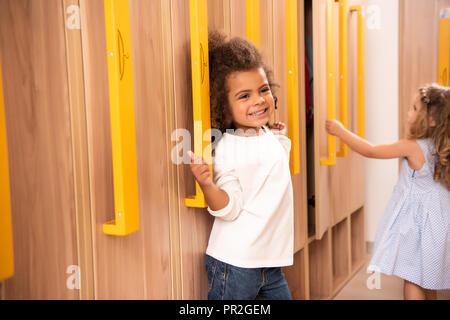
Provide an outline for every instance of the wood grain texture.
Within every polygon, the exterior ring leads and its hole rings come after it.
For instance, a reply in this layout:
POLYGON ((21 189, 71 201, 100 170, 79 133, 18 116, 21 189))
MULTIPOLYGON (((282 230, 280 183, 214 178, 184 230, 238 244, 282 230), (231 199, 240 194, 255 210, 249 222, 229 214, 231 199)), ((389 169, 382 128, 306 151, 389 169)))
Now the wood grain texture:
POLYGON ((309 266, 307 256, 308 252, 308 248, 306 247, 295 253, 294 258, 294 264, 291 266, 282 268, 282 270, 288 283, 289 288, 293 299, 296 300, 308 300, 310 296, 309 289, 309 266))
POLYGON ((81 28, 73 28, 73 22, 78 20, 68 20, 80 18, 79 12, 73 10, 73 8, 79 7, 79 0, 63 0, 63 13, 66 21, 71 21, 72 25, 65 23, 65 33, 67 66, 69 93, 71 119, 73 160, 74 184, 76 216, 77 237, 78 251, 78 264, 80 267, 80 299, 94 299, 94 289, 93 260, 92 231, 90 209, 89 168, 86 119, 86 111, 84 91, 84 80, 82 54, 81 32, 81 28))
MULTIPOLYGON (((171 275, 172 293, 172 299, 182 299, 182 294, 181 256, 179 205, 178 182, 178 174, 177 165, 170 160, 167 165, 168 181, 168 198, 170 226, 171 275)), ((164 61, 164 69, 163 73, 164 81, 166 119, 166 136, 172 138, 172 134, 176 128, 176 116, 174 86, 174 70, 172 28, 172 7, 170 1, 161 0, 161 17, 169 17, 169 22, 167 19, 161 19, 162 35, 162 45, 164 61)), ((167 143, 167 154, 171 155, 173 146, 172 143, 167 143)))
POLYGON ((331 229, 332 239, 332 259, 333 281, 333 288, 337 288, 350 274, 349 262, 350 250, 349 246, 350 244, 350 234, 348 220, 346 219, 336 225, 331 229))
MULTIPOLYGON (((164 299, 171 298, 171 283, 169 221, 169 210, 168 195, 171 191, 168 186, 168 163, 172 162, 166 146, 171 139, 166 130, 166 119, 165 94, 163 83, 163 71, 162 26, 161 5, 159 1, 135 0, 130 2, 130 12, 134 82, 135 89, 136 133, 139 186, 140 212, 143 236, 141 245, 144 267, 145 294, 147 299, 164 299)), ((171 209, 176 211, 176 207, 171 209)))
MULTIPOLYGON (((299 96, 299 104, 300 126, 299 130, 300 138, 300 157, 301 161, 300 168, 300 174, 293 176, 292 180, 294 195, 294 232, 295 236, 294 247, 294 253, 304 247, 307 237, 307 203, 306 174, 307 174, 306 161, 306 133, 305 108, 305 66, 304 24, 304 10, 303 3, 299 1, 298 8, 298 64, 299 84, 298 88, 299 96)), ((274 64, 272 67, 274 74, 274 80, 280 87, 276 89, 275 94, 278 98, 278 109, 275 115, 275 120, 288 124, 287 69, 286 16, 286 0, 278 0, 272 5, 273 13, 273 54, 274 64)), ((263 23, 263 30, 267 29, 263 23)))
POLYGON ((231 22, 231 32, 230 37, 237 37, 246 38, 246 8, 245 1, 239 0, 229 0, 230 2, 231 16, 230 14, 231 22))
POLYGON ((79 299, 79 291, 66 288, 66 282, 69 275, 65 273, 69 265, 78 265, 76 233, 76 227, 69 98, 65 50, 63 9, 61 1, 55 0, 42 1, 8 0, 0 0, 0 52, 3 64, 5 111, 8 136, 15 271, 15 276, 5 282, 5 299, 79 299))
POLYGON ((332 288, 332 277, 331 244, 331 240, 328 230, 323 236, 321 240, 315 240, 308 245, 309 253, 309 271, 310 293, 310 299, 314 300, 319 299, 326 299, 330 297, 332 288))
POLYGON ((140 230, 126 237, 116 237, 103 234, 102 224, 114 217, 114 208, 108 87, 106 57, 106 48, 103 1, 81 1, 86 98, 89 146, 94 249, 95 295, 97 299, 166 299, 171 297, 171 285, 167 172, 166 168, 168 160, 167 155, 162 68, 162 53, 160 3, 155 1, 130 1, 130 12, 135 110, 140 224, 140 230))
POLYGON ((438 0, 434 1, 420 0, 400 0, 399 7, 399 40, 399 134, 399 138, 406 138, 405 126, 408 109, 418 93, 418 89, 426 83, 438 83, 438 56, 439 34, 439 14, 441 9, 450 7, 450 0, 438 0))
MULTIPOLYGON (((195 181, 188 165, 180 164, 178 168, 179 183, 178 187, 180 218, 180 226, 182 290, 182 299, 205 299, 207 295, 207 281, 205 267, 205 254, 213 219, 205 209, 189 208, 185 206, 185 198, 194 194, 195 181)), ((177 128, 187 129, 193 138, 192 84, 191 80, 189 2, 181 0, 173 0, 172 3, 174 80, 176 124, 177 128)), ((209 22, 208 29, 212 30, 214 23, 219 23, 218 29, 225 28, 219 21, 214 20, 212 16, 217 15, 223 10, 223 1, 208 2, 208 18, 209 22)), ((194 141, 191 139, 191 147, 194 141)))
MULTIPOLYGON (((339 75, 342 70, 339 70, 338 31, 335 32, 336 49, 335 70, 326 70, 326 21, 325 17, 326 11, 326 1, 313 2, 313 42, 315 67, 314 72, 314 94, 315 116, 314 120, 315 150, 315 173, 316 207, 315 214, 316 238, 320 239, 329 226, 333 226, 356 210, 365 203, 364 187, 365 183, 365 159, 351 150, 346 158, 336 158, 335 166, 326 166, 320 165, 320 157, 327 157, 328 151, 327 134, 325 130, 325 120, 327 119, 328 101, 326 93, 327 85, 326 81, 328 73, 335 73, 336 99, 335 109, 337 119, 339 119, 339 75)), ((356 57, 355 53, 356 47, 356 24, 349 23, 349 104, 348 108, 349 122, 349 129, 355 132, 357 128, 356 78, 356 57)), ((338 6, 337 3, 334 7, 336 31, 339 27, 338 6)), ((359 4, 359 0, 349 1, 349 4, 359 4)), ((336 139, 337 151, 340 139, 336 139)), ((356 17, 349 17, 350 20, 356 17)))
POLYGON ((350 226, 351 252, 351 269, 353 273, 365 260, 366 254, 365 228, 365 217, 364 206, 353 213, 350 217, 350 226))

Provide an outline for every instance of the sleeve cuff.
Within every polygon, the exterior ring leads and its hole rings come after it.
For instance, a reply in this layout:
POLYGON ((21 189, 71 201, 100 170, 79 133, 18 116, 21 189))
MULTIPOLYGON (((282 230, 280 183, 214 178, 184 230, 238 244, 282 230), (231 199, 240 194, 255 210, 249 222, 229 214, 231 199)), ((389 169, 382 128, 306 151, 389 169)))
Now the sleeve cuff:
POLYGON ((208 205, 207 209, 210 214, 216 217, 220 217, 222 218, 229 214, 234 204, 234 199, 230 194, 230 193, 225 190, 224 190, 227 194, 229 198, 229 201, 227 205, 223 208, 219 210, 216 211, 212 210, 208 205))

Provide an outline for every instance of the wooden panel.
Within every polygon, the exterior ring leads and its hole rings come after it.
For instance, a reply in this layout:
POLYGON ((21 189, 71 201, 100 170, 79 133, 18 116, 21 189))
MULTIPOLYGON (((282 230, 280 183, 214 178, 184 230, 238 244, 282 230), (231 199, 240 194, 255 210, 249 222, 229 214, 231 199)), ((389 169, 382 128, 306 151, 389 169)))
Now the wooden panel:
POLYGON ((66 287, 67 276, 66 271, 69 266, 78 264, 72 159, 72 148, 66 64, 62 1, 54 0, 39 1, 13 0, 1 0, 0 5, 0 48, 3 65, 5 112, 8 135, 14 251, 15 261, 15 276, 5 282, 5 299, 79 299, 79 290, 71 290, 66 287))
POLYGON ((338 224, 332 228, 332 258, 333 280, 333 289, 337 288, 349 276, 350 272, 349 260, 350 252, 350 235, 348 219, 345 219, 338 224))
POLYGON ((293 266, 285 267, 282 270, 288 283, 289 288, 291 292, 292 298, 295 300, 305 300, 309 299, 309 267, 307 255, 308 253, 308 248, 305 248, 297 252, 294 256, 294 262, 293 266))
POLYGON ((418 93, 418 88, 425 84, 433 82, 438 82, 438 59, 439 25, 439 14, 441 9, 450 7, 450 0, 438 0, 434 1, 424 0, 400 0, 399 45, 399 107, 399 138, 405 138, 405 121, 408 109, 413 100, 418 93))
MULTIPOLYGON (((336 158, 336 164, 332 166, 320 165, 320 158, 328 157, 328 141, 324 123, 328 115, 327 86, 327 77, 332 72, 335 76, 336 96, 335 113, 339 120, 339 71, 338 31, 339 27, 338 4, 334 4, 336 50, 334 70, 327 70, 326 55, 326 0, 313 2, 313 21, 314 75, 314 95, 315 115, 314 119, 315 151, 315 187, 316 205, 315 216, 316 238, 320 239, 329 226, 333 226, 365 203, 364 182, 365 159, 349 149, 348 157, 342 158, 336 158)), ((349 51, 349 96, 348 114, 349 118, 349 128, 355 130, 355 119, 357 119, 356 88, 357 82, 355 81, 356 65, 355 52, 356 24, 352 23, 349 27, 350 42, 349 51)), ((348 1, 350 5, 361 3, 360 0, 348 1)), ((336 139, 337 146, 340 139, 336 139)))
POLYGON ((365 236, 364 208, 364 207, 352 213, 350 218, 351 236, 351 268, 352 272, 356 270, 360 265, 360 264, 364 262, 366 257, 365 236))
POLYGON ((309 273, 310 293, 310 297, 312 300, 319 299, 326 299, 330 297, 332 288, 332 277, 331 244, 331 240, 329 232, 325 232, 321 240, 315 240, 308 245, 309 253, 309 273))
MULTIPOLYGON (((299 2, 298 7, 298 48, 299 56, 298 60, 299 86, 300 141, 301 167, 299 174, 292 177, 292 181, 294 194, 294 232, 295 236, 294 249, 295 252, 303 248, 307 237, 307 228, 306 171, 306 157, 301 155, 306 155, 306 125, 304 116, 305 112, 305 71, 304 54, 305 50, 304 41, 304 9, 303 2, 299 2)), ((281 121, 287 124, 288 120, 287 95, 287 65, 286 24, 286 0, 278 0, 273 5, 273 53, 274 63, 273 68, 275 81, 280 87, 276 89, 275 94, 278 98, 278 110, 275 114, 275 121, 281 121)), ((263 29, 267 28, 263 23, 263 29)))
POLYGON ((274 25, 274 18, 273 14, 274 10, 274 0, 260 0, 260 9, 261 29, 260 33, 261 39, 261 45, 260 50, 262 54, 264 60, 267 65, 272 66, 274 65, 274 35, 273 31, 274 25))
MULTIPOLYGON (((205 299, 207 295, 207 283, 205 267, 205 254, 213 219, 205 209, 187 208, 183 199, 194 194, 195 180, 187 165, 179 165, 178 170, 179 182, 178 186, 180 219, 180 228, 182 291, 182 299, 205 299)), ((174 78, 176 124, 177 128, 187 129, 191 134, 191 146, 193 146, 193 121, 190 49, 189 2, 182 0, 172 0, 173 42, 174 78)), ((209 30, 226 28, 216 24, 211 15, 219 15, 223 7, 223 1, 208 2, 208 18, 211 22, 209 30)), ((183 150, 184 154, 188 150, 183 150)))
POLYGON ((246 38, 246 21, 245 17, 246 11, 245 1, 241 0, 230 0, 231 16, 230 14, 231 21, 230 26, 231 24, 231 32, 230 37, 237 37, 246 38))
POLYGON ((162 27, 160 2, 142 0, 130 2, 130 10, 135 111, 139 201, 139 206, 141 226, 139 231, 125 237, 103 235, 102 224, 114 218, 114 209, 108 89, 103 1, 81 1, 83 46, 89 147, 94 248, 95 296, 99 299, 140 299, 144 298, 157 299, 166 299, 171 297, 168 191, 167 155, 163 82, 163 62, 161 32, 162 27), (152 127, 148 128, 148 123, 152 123, 152 127))
POLYGON ((168 178, 167 165, 171 158, 166 146, 169 140, 166 130, 164 97, 163 76, 162 33, 162 25, 167 22, 161 15, 161 5, 159 1, 133 0, 130 4, 130 14, 132 41, 132 47, 136 117, 136 137, 138 172, 140 218, 142 231, 142 239, 139 247, 142 251, 145 276, 139 280, 145 279, 145 299, 166 299, 171 297, 170 250, 168 193, 172 191, 168 187, 168 178))
POLYGON ((80 299, 93 299, 94 295, 93 254, 91 217, 90 210, 89 171, 85 101, 84 90, 84 80, 82 54, 81 32, 80 23, 79 0, 64 0, 63 7, 66 22, 65 27, 66 53, 68 78, 71 121, 74 177, 74 185, 78 250, 78 264, 83 272, 80 273, 80 299))
POLYGON ((306 140, 307 136, 306 131, 306 120, 304 116, 306 112, 305 73, 305 23, 304 18, 305 14, 303 1, 299 1, 298 6, 298 63, 299 85, 298 83, 299 97, 300 133, 300 173, 292 178, 294 195, 294 232, 295 236, 294 249, 296 253, 300 248, 304 248, 308 237, 308 219, 307 190, 307 161, 306 154, 307 144, 306 140))
MULTIPOLYGON (((181 265, 180 244, 179 206, 178 179, 177 164, 171 161, 167 163, 168 177, 168 204, 169 208, 170 240, 171 261, 172 293, 172 299, 182 299, 181 265)), ((176 117, 174 87, 174 69, 173 50, 171 1, 161 0, 161 16, 167 18, 161 19, 162 25, 162 46, 164 59, 164 72, 163 70, 164 83, 166 118, 166 137, 172 137, 172 133, 176 130, 176 117), (169 21, 166 20, 169 16, 169 21)), ((171 143, 167 142, 167 154, 171 154, 173 147, 171 143)))
POLYGON ((328 183, 327 167, 320 165, 320 157, 327 157, 327 137, 324 133, 324 124, 327 113, 327 85, 326 54, 326 0, 320 0, 318 1, 312 1, 312 8, 313 14, 312 21, 313 39, 314 83, 314 152, 315 208, 315 235, 318 239, 322 238, 330 223, 328 214, 329 210, 329 200, 325 199, 328 193, 327 187, 328 183))

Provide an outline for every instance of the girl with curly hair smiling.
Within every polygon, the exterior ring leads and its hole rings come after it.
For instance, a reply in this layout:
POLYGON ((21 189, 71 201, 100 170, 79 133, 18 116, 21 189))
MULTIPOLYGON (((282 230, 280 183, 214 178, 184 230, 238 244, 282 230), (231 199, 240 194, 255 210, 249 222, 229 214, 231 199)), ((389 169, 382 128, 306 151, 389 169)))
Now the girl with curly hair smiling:
POLYGON ((227 41, 225 36, 219 33, 210 33, 209 38, 210 83, 212 129, 220 130, 221 136, 215 143, 213 168, 214 182, 210 177, 209 167, 205 161, 189 152, 192 161, 190 167, 204 193, 209 213, 215 217, 206 253, 206 268, 208 279, 208 299, 292 299, 290 292, 281 267, 293 264, 293 194, 289 165, 290 141, 286 134, 286 127, 283 123, 269 124, 271 115, 276 107, 276 99, 273 95, 274 85, 271 72, 263 62, 261 55, 253 45, 244 39, 236 38, 227 41))

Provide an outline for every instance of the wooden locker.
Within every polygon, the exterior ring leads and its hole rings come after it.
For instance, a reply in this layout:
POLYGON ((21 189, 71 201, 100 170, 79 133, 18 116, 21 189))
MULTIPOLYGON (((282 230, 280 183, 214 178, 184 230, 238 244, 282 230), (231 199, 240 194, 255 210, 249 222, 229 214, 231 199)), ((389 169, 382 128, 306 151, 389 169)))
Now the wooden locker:
POLYGON ((399 5, 399 71, 399 138, 406 138, 405 118, 406 120, 408 109, 416 95, 418 94, 418 89, 425 84, 432 83, 438 83, 439 79, 438 74, 439 30, 439 20, 441 9, 450 8, 450 0, 437 0, 433 1, 419 0, 400 0, 399 5))
POLYGON ((72 162, 72 143, 68 86, 62 2, 57 0, 42 1, 2 0, 0 4, 0 54, 2 58, 4 98, 9 155, 15 274, 4 282, 4 299, 79 299, 79 290, 69 288, 67 284, 69 267, 78 265, 73 171, 72 162))
POLYGON ((163 72, 161 3, 157 1, 141 1, 130 1, 130 19, 135 110, 136 136, 140 222, 139 231, 124 237, 103 234, 102 225, 114 217, 114 202, 112 186, 111 133, 109 118, 108 74, 106 67, 106 45, 103 1, 80 1, 80 5, 82 20, 83 56, 86 94, 86 108, 88 132, 89 158, 89 169, 91 180, 91 210, 93 225, 95 292, 95 299, 168 299, 172 297, 170 235, 167 167, 168 157, 166 123, 164 107, 165 100, 163 72))
POLYGON ((358 229, 350 223, 363 221, 363 208, 365 201, 365 166, 364 158, 349 149, 346 157, 337 156, 344 151, 338 139, 330 139, 325 129, 325 119, 334 118, 343 121, 346 96, 348 103, 347 115, 348 119, 347 128, 354 132, 362 131, 363 126, 359 118, 363 115, 363 110, 358 110, 358 106, 363 106, 363 96, 358 96, 358 84, 361 78, 358 74, 358 58, 362 56, 358 51, 358 27, 364 26, 358 20, 358 14, 355 10, 362 10, 360 0, 337 1, 320 0, 316 1, 305 0, 305 31, 312 40, 314 68, 313 74, 314 82, 314 123, 307 130, 308 200, 309 198, 308 215, 309 283, 311 299, 324 299, 333 297, 362 265, 364 261, 365 242, 363 228, 358 229), (348 37, 348 46, 344 46, 343 34, 348 37), (347 5, 347 10, 339 11, 347 5), (345 92, 345 82, 349 86, 345 92), (358 219, 350 219, 357 214, 358 219), (354 247, 355 255, 351 254, 354 247), (321 161, 328 158, 330 161, 321 161))
MULTIPOLYGON (((205 299, 207 295, 205 253, 213 220, 205 208, 186 207, 185 199, 195 193, 195 181, 188 165, 173 163, 174 147, 183 140, 180 129, 190 131, 191 147, 194 130, 191 67, 189 0, 129 0, 131 52, 126 55, 132 63, 139 206, 139 230, 124 237, 105 234, 102 227, 115 216, 112 150, 104 4, 103 0, 27 1, 0 0, 0 48, 4 64, 5 105, 10 149, 14 235, 16 259, 23 267, 18 269, 14 278, 5 282, 5 298, 120 299, 205 299), (80 291, 66 289, 66 268, 70 265, 80 265, 82 286, 80 291), (45 262, 34 256, 26 256, 29 251, 54 259, 50 265, 52 276, 42 277, 45 262), (67 19, 73 17, 79 7, 79 28, 68 28, 67 19), (13 24, 15 33, 4 32, 13 24), (19 81, 27 78, 25 86, 19 81)), ((294 193, 294 265, 283 269, 294 299, 329 298, 338 291, 360 265, 364 249, 364 237, 360 235, 364 225, 363 194, 363 161, 350 151, 347 159, 338 159, 335 168, 319 166, 319 161, 327 146, 324 125, 326 114, 326 57, 324 1, 298 0, 298 64, 300 173, 292 177, 294 193), (305 121, 305 57, 304 32, 311 32, 314 42, 316 91, 314 96, 317 110, 313 134, 308 136, 305 121), (312 237, 308 237, 307 191, 317 195, 312 237), (350 183, 344 191, 339 183, 344 179, 350 183)), ((281 86, 277 91, 278 109, 271 120, 289 123, 287 80, 287 43, 286 18, 287 0, 260 0, 260 46, 265 62, 273 69, 275 81, 281 86)), ((221 30, 231 36, 246 37, 245 0, 215 0, 208 2, 208 30, 221 30)), ((356 115, 353 108, 356 103, 355 86, 350 86, 349 128, 356 130, 356 115)), ((357 64, 348 64, 354 78, 357 64)), ((349 33, 355 37, 355 28, 352 24, 349 33)), ((354 42, 348 51, 355 52, 354 42)), ((339 55, 334 60, 339 65, 339 55)))
MULTIPOLYGON (((312 6, 313 14, 312 19, 314 62, 314 159, 315 193, 315 235, 318 240, 326 230, 346 217, 352 212, 363 206, 365 201, 364 187, 364 159, 359 155, 349 150, 346 158, 335 157, 335 165, 321 165, 319 160, 328 157, 328 135, 325 130, 325 121, 328 117, 328 103, 331 98, 328 77, 334 77, 334 111, 336 119, 340 119, 339 110, 339 77, 343 75, 339 69, 339 11, 339 2, 333 2, 335 23, 334 34, 334 70, 327 70, 327 34, 326 30, 327 22, 327 1, 314 1, 312 6)), ((348 113, 349 123, 348 128, 354 132, 358 129, 356 119, 357 115, 356 90, 352 89, 356 86, 355 75, 356 71, 356 59, 352 59, 355 46, 353 50, 349 50, 349 102, 348 113)), ((356 38, 356 31, 353 23, 349 23, 349 40, 356 38)), ((347 1, 348 5, 360 4, 360 1, 347 1)), ((355 14, 349 14, 349 21, 355 18, 355 14)), ((338 139, 336 138, 336 151, 339 151, 338 139)))

